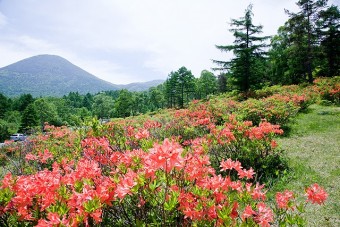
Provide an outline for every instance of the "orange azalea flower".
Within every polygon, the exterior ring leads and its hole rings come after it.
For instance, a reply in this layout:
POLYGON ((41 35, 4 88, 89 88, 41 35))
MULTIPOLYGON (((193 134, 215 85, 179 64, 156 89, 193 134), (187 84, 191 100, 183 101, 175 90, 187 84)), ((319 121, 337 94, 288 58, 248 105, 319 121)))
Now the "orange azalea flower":
POLYGON ((311 201, 311 203, 323 204, 327 198, 328 196, 328 195, 325 190, 316 183, 306 189, 307 201, 311 201))
POLYGON ((273 212, 270 208, 266 207, 266 204, 262 203, 257 204, 258 212, 255 219, 258 224, 262 227, 270 227, 270 223, 273 222, 273 212))
POLYGON ((140 129, 135 136, 135 138, 139 140, 142 139, 146 139, 150 137, 150 134, 148 130, 146 129, 140 129))
POLYGON ((286 190, 282 193, 278 192, 276 195, 276 202, 279 208, 289 209, 287 208, 289 208, 288 204, 291 199, 295 197, 294 196, 293 192, 289 191, 290 190, 286 190))
POLYGON ((242 215, 242 220, 244 221, 246 219, 251 217, 255 214, 257 213, 252 209, 253 208, 249 205, 247 205, 242 215))

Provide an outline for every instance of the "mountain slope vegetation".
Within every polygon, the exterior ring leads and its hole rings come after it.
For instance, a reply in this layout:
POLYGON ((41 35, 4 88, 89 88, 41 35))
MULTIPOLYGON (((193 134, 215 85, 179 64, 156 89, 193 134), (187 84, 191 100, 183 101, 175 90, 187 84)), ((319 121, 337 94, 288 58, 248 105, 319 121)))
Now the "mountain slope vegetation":
POLYGON ((92 93, 92 94, 104 91, 126 89, 133 91, 139 91, 146 90, 152 86, 156 86, 162 82, 161 80, 157 80, 143 83, 136 83, 124 85, 116 85, 100 79, 68 61, 60 56, 50 55, 39 55, 28 58, 7 66, 0 69, 0 92, 8 96, 18 96, 22 94, 30 94, 35 97, 44 96, 48 96, 59 97, 67 94, 71 92, 77 92, 80 94, 92 93))

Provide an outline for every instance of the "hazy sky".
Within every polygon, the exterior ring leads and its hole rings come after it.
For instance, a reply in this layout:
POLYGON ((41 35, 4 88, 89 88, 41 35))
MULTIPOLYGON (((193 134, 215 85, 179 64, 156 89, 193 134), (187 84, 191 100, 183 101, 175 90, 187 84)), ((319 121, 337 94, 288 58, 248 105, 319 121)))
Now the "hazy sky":
MULTIPOLYGON (((264 35, 274 35, 279 27, 288 19, 284 12, 285 8, 296 12, 297 8, 295 4, 296 0, 139 0, 0 0, 0 68, 7 65, 28 57, 41 54, 53 54, 61 56, 98 77, 111 82, 121 84, 158 79, 166 79, 168 74, 185 65, 197 78, 203 69, 210 69, 215 66, 210 59, 226 60, 228 56, 215 48, 215 44, 222 45, 230 44, 234 41, 232 33, 228 32, 230 19, 242 17, 249 3, 253 3, 254 23, 264 25, 264 35)), ((334 0, 329 3, 338 4, 340 0, 334 0)))

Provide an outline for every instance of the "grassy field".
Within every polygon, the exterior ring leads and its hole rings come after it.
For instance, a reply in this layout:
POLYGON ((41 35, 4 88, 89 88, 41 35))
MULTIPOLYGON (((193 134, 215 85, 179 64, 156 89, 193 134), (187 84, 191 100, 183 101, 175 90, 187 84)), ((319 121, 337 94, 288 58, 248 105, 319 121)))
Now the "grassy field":
POLYGON ((271 194, 278 190, 282 190, 286 188, 296 191, 304 192, 304 188, 316 182, 325 188, 329 195, 328 199, 324 206, 308 206, 306 216, 307 222, 307 226, 340 226, 340 107, 311 105, 305 113, 301 113, 290 125, 290 130, 287 136, 279 139, 278 142, 282 149, 284 149, 289 159, 289 164, 290 168, 289 173, 278 182, 276 182, 271 190, 271 194))

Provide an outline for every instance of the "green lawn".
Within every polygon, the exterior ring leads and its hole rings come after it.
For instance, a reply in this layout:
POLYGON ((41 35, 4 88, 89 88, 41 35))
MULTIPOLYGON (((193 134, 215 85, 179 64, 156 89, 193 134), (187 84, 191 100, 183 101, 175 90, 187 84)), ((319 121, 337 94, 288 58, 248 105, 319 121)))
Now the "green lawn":
POLYGON ((276 183, 269 194, 273 194, 273 192, 286 188, 303 192, 304 187, 316 182, 325 188, 329 195, 328 201, 322 206, 308 206, 306 216, 307 222, 307 226, 340 226, 340 107, 311 105, 305 113, 301 113, 290 125, 289 135, 278 140, 279 145, 285 150, 289 160, 290 169, 288 174, 276 183))

